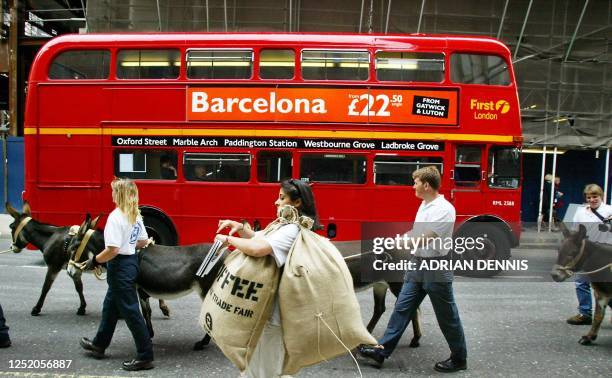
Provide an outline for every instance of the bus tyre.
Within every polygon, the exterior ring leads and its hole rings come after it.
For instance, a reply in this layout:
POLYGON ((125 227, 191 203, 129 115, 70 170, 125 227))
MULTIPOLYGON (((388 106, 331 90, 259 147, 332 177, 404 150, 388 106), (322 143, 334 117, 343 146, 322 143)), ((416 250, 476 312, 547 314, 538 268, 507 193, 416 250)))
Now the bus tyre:
POLYGON ((148 217, 144 216, 143 220, 148 236, 153 238, 156 244, 163 245, 176 245, 175 239, 172 232, 167 224, 159 219, 155 217, 148 217))
POLYGON ((471 260, 474 269, 457 271, 454 273, 461 275, 472 277, 491 277, 500 273, 501 269, 484 263, 486 261, 477 262, 481 260, 495 261, 510 257, 510 244, 508 239, 501 229, 492 224, 480 223, 467 224, 455 237, 472 238, 477 241, 475 245, 472 249, 465 249, 464 253, 453 252, 453 258, 466 261, 471 260), (477 238, 482 238, 479 243, 477 238))

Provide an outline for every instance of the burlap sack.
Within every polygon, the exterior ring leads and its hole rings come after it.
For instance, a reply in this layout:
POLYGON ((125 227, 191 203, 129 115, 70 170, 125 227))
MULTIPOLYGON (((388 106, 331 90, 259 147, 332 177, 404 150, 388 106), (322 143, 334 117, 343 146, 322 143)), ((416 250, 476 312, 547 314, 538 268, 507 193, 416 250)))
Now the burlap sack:
POLYGON ((312 220, 300 217, 300 232, 288 256, 279 286, 279 297, 283 338, 286 350, 283 369, 283 374, 296 374, 300 369, 343 354, 361 344, 377 344, 375 338, 369 334, 361 319, 360 307, 355 294, 351 275, 341 254, 331 242, 309 230, 312 220))
MULTIPOLYGON (((240 371, 244 371, 254 351, 265 324, 271 316, 276 292, 278 287, 280 272, 272 256, 258 257, 252 257, 235 250, 226 258, 204 300, 201 308, 199 321, 204 331, 208 333, 229 360, 237 366, 240 371)), ((284 219, 279 218, 268 226, 262 234, 267 235, 288 222, 284 219)))

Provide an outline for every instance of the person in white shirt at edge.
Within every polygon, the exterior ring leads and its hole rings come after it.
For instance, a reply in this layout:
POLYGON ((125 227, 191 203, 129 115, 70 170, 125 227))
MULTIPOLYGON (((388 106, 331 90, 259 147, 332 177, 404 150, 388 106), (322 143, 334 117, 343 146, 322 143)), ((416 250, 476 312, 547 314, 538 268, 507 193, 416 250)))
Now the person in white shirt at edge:
MULTIPOLYGON (((603 220, 608 220, 612 219, 612 206, 602 203, 603 193, 602 188, 596 184, 587 184, 583 191, 587 204, 578 208, 574 216, 573 221, 572 228, 577 230, 580 224, 586 227, 586 235, 590 241, 601 243, 612 244, 612 232, 610 232, 610 223, 605 227, 607 231, 602 231, 599 229, 600 225, 605 226, 603 220), (597 216, 595 212, 599 214, 601 218, 597 216)), ((588 277, 583 275, 576 275, 575 281, 577 300, 578 298, 578 314, 567 319, 567 324, 578 325, 592 325, 592 304, 590 283, 588 277)), ((612 300, 610 306, 612 309, 612 300)))
POLYGON ((123 362, 123 369, 131 371, 144 370, 153 368, 152 362, 154 358, 151 339, 139 307, 139 303, 135 283, 139 269, 138 259, 135 253, 137 248, 142 248, 148 244, 148 237, 138 207, 138 190, 133 180, 117 178, 111 184, 113 201, 117 206, 109 215, 104 231, 105 249, 99 254, 90 258, 85 266, 84 270, 90 270, 103 263, 107 263, 107 275, 108 289, 103 303, 102 318, 95 339, 82 338, 80 342, 81 347, 89 351, 94 358, 103 358, 105 349, 109 346, 119 317, 124 319, 134 339, 137 349, 137 355, 135 359, 123 362))
MULTIPOLYGON (((286 224, 271 234, 264 236, 259 232, 254 232, 249 227, 245 228, 243 223, 231 220, 221 220, 215 238, 226 245, 231 245, 247 255, 257 257, 272 255, 279 269, 285 264, 288 254, 299 232, 299 227, 295 224, 286 224), (227 228, 231 229, 227 235, 218 233, 227 228), (237 233, 240 237, 232 236, 237 233)), ((263 331, 249 364, 245 372, 248 377, 266 378, 277 377, 281 375, 285 353, 280 322, 280 310, 277 297, 276 297, 273 312, 263 331)), ((281 182, 278 198, 274 203, 278 210, 279 206, 289 205, 294 206, 298 211, 299 215, 311 218, 314 222, 312 230, 320 229, 320 225, 316 209, 314 196, 310 187, 301 180, 291 179, 281 182)))
POLYGON ((361 346, 357 351, 373 365, 380 368, 386 358, 390 358, 410 320, 425 297, 429 296, 439 325, 451 351, 451 357, 435 364, 434 369, 440 372, 453 372, 467 369, 467 350, 464 333, 452 288, 453 272, 444 270, 438 271, 419 269, 422 263, 428 260, 444 259, 450 249, 443 248, 450 243, 445 243, 452 235, 456 214, 454 207, 442 195, 438 193, 441 181, 440 172, 433 166, 427 166, 413 172, 415 196, 423 200, 418 210, 413 229, 407 235, 411 237, 429 239, 430 243, 414 250, 416 270, 406 272, 403 284, 384 335, 377 346, 361 346))

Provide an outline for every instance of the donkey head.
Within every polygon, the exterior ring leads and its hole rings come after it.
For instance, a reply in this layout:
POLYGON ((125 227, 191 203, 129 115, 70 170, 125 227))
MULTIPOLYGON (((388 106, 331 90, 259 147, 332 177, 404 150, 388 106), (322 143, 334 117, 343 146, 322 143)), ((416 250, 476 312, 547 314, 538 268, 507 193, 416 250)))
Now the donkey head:
POLYGON ((31 220, 31 212, 29 204, 25 201, 23 207, 22 211, 21 213, 14 208, 7 202, 5 205, 6 210, 14 219, 10 225, 12 241, 11 249, 14 253, 18 253, 29 244, 27 223, 31 220))
POLYGON ((583 242, 586 238, 586 229, 584 225, 579 225, 578 231, 574 232, 568 230, 564 223, 560 222, 559 226, 562 231, 564 238, 559 248, 557 261, 551 272, 552 277, 556 282, 561 282, 571 276, 572 272, 580 268, 578 265, 579 256, 582 250, 583 242))
POLYGON ((75 235, 71 239, 67 248, 67 252, 71 258, 67 270, 68 275, 73 278, 81 275, 82 271, 72 264, 73 263, 80 264, 86 262, 89 258, 95 254, 93 244, 90 240, 85 240, 86 238, 87 231, 91 230, 95 230, 101 215, 92 220, 89 214, 87 214, 84 222, 80 225, 78 230, 75 235), (76 255, 80 247, 82 251, 79 256, 76 255))

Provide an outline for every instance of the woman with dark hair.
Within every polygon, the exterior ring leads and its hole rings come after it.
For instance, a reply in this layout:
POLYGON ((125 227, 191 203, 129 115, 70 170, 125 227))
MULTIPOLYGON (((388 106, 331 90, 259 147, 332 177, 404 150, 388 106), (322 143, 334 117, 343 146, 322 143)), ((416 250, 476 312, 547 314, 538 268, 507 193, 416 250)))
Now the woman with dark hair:
MULTIPOLYGON (((299 233, 299 226, 292 223, 286 224, 270 234, 264 235, 261 231, 255 232, 240 222, 229 220, 221 220, 215 238, 226 245, 230 245, 238 249, 244 254, 255 257, 263 257, 271 255, 279 268, 285 264, 289 252, 299 233), (218 233, 226 228, 230 229, 228 235, 218 233), (240 237, 232 236, 237 233, 240 237)), ((282 331, 280 324, 280 310, 277 296, 275 300, 273 313, 266 324, 246 370, 246 376, 253 377, 280 377, 285 354, 282 331)), ((291 179, 281 182, 277 200, 274 203, 278 211, 282 207, 288 205, 295 207, 298 211, 299 215, 308 217, 314 220, 312 231, 320 228, 314 196, 310 187, 300 180, 291 179)))

